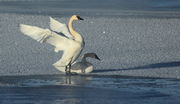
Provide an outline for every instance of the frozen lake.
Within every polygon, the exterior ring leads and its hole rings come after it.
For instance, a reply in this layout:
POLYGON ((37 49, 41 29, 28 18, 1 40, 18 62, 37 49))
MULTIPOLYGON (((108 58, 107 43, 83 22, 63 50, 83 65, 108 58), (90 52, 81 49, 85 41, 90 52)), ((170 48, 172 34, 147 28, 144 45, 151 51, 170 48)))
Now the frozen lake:
POLYGON ((22 76, 0 77, 0 103, 3 104, 68 104, 97 104, 101 103, 106 104, 110 104, 114 103, 119 104, 127 104, 131 103, 136 104, 180 104, 180 90, 179 88, 180 84, 180 80, 170 79, 137 78, 129 77, 114 77, 92 76, 84 76, 76 75, 72 76, 54 75, 40 75, 38 76, 22 76))
POLYGON ((71 0, 0 0, 0 85, 0 104, 180 104, 180 80, 180 34, 180 0, 97 0, 71 0), (94 52, 101 58, 101 62, 89 59, 88 61, 92 62, 95 68, 93 72, 84 76, 79 75, 65 76, 51 65, 60 58, 62 53, 54 53, 53 47, 47 44, 41 44, 23 35, 19 30, 19 24, 21 23, 38 26, 44 28, 49 28, 49 16, 51 16, 59 21, 66 23, 71 15, 75 14, 81 15, 85 20, 74 24, 76 30, 84 37, 86 44, 82 53, 94 52), (134 77, 121 77, 123 76, 136 76, 134 77), (168 78, 175 78, 173 79, 166 79, 168 78))
POLYGON ((168 1, 170 0, 157 0, 159 1, 151 0, 108 0, 96 2, 95 0, 73 0, 52 0, 54 1, 46 0, 0 0, 0 67, 0 75, 23 75, 46 74, 59 74, 61 73, 51 66, 55 62, 61 57, 62 52, 56 54, 53 50, 53 47, 47 44, 40 44, 30 38, 23 35, 19 30, 19 23, 38 26, 44 28, 49 28, 49 15, 61 22, 66 23, 72 14, 79 14, 86 20, 77 22, 74 25, 75 29, 85 38, 85 47, 81 55, 88 52, 94 52, 103 60, 100 62, 90 59, 89 61, 93 63, 95 67, 95 71, 91 74, 100 75, 132 76, 158 77, 165 78, 180 78, 180 35, 179 2, 178 0, 168 1))

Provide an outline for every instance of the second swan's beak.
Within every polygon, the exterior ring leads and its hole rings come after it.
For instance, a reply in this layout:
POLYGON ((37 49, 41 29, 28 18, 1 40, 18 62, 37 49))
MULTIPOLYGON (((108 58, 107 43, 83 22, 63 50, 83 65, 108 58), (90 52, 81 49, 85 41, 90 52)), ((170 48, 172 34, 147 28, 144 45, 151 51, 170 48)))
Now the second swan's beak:
POLYGON ((100 59, 97 55, 94 57, 100 61, 100 59))
POLYGON ((79 16, 77 16, 78 20, 85 20, 79 16))

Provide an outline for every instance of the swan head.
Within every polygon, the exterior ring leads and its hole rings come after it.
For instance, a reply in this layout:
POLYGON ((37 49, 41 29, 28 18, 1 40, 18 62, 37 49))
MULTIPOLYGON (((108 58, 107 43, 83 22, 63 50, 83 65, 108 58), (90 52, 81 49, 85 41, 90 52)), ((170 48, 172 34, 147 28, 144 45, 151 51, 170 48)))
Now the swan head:
POLYGON ((101 59, 95 54, 97 53, 86 53, 86 55, 85 53, 83 57, 86 57, 84 58, 89 57, 99 60, 101 59))
POLYGON ((85 20, 82 18, 78 15, 73 15, 71 18, 74 20, 85 20))
POLYGON ((91 53, 93 54, 93 58, 94 58, 100 61, 101 60, 95 53, 91 53))

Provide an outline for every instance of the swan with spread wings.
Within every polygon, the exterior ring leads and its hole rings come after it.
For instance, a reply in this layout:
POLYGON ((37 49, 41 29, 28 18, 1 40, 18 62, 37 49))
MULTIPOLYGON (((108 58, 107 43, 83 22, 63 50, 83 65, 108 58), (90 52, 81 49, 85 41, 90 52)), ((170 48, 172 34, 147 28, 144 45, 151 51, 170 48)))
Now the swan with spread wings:
POLYGON ((75 30, 73 27, 73 22, 77 20, 83 20, 80 16, 74 15, 70 18, 68 25, 61 23, 51 17, 50 18, 50 28, 52 29, 44 29, 36 26, 32 26, 24 24, 20 24, 20 30, 23 34, 28 36, 37 41, 41 43, 48 43, 54 46, 55 47, 54 52, 63 51, 63 54, 60 60, 53 64, 58 70, 61 67, 65 67, 65 72, 67 73, 71 73, 71 65, 79 56, 81 52, 84 47, 84 40, 82 36, 77 32, 75 30))

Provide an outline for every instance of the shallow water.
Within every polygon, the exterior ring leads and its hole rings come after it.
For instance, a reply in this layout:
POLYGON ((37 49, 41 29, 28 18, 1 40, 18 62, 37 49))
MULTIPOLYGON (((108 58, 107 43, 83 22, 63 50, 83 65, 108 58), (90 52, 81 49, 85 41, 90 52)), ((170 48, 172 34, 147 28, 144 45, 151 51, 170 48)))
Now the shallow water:
POLYGON ((131 103, 136 104, 167 104, 171 103, 176 104, 180 103, 180 90, 179 88, 180 84, 180 80, 168 79, 151 79, 147 78, 114 77, 92 76, 85 76, 75 75, 71 76, 57 75, 41 75, 39 76, 24 76, 4 77, 0 77, 0 103, 3 104, 61 104, 65 103, 72 104, 97 104, 101 103, 106 104, 111 104, 115 103, 122 104, 127 104, 131 103))

